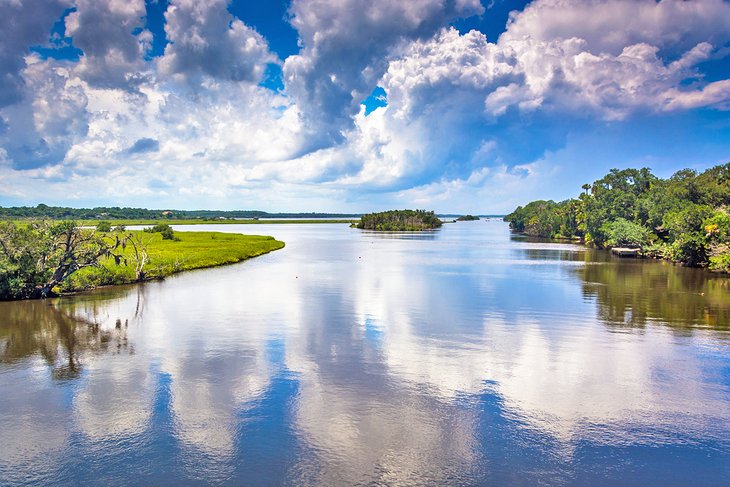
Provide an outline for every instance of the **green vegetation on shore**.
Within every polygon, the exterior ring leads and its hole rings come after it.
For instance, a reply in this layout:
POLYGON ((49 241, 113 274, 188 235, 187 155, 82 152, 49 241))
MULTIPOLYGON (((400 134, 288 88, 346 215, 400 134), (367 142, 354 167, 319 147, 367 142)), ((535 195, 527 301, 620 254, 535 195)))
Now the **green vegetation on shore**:
MULTIPOLYGON (((156 225, 162 223, 166 223, 170 225, 193 225, 216 224, 305 224, 309 223, 336 224, 352 224, 357 219, 287 219, 265 220, 243 219, 167 219, 163 220, 157 219, 107 219, 102 221, 108 222, 113 226, 123 225, 124 226, 135 226, 156 225)), ((101 221, 97 220, 82 220, 78 223, 83 226, 94 227, 101 221)))
POLYGON ((164 224, 145 231, 126 231, 121 226, 110 232, 86 229, 71 221, 57 222, 38 221, 24 223, 0 222, 0 296, 2 300, 46 297, 61 292, 79 291, 105 285, 122 284, 162 278, 181 271, 230 264, 282 248, 285 244, 270 237, 211 232, 173 232, 169 226, 164 224))
POLYGON ((456 221, 473 221, 480 220, 480 218, 479 216, 469 215, 463 215, 456 218, 456 221))
POLYGON ((640 248, 643 256, 666 259, 695 267, 708 267, 712 270, 730 272, 730 163, 714 167, 700 174, 690 169, 680 170, 668 179, 661 179, 653 175, 648 168, 619 170, 615 169, 591 185, 583 185, 584 192, 577 198, 560 202, 548 201, 534 201, 504 217, 513 230, 532 236, 548 238, 577 239, 601 248, 623 247, 640 248))
MULTIPOLYGON (((163 232, 147 232, 133 231, 128 233, 137 236, 145 248, 148 255, 148 261, 145 267, 145 280, 160 279, 182 271, 220 266, 235 263, 276 250, 283 248, 285 244, 269 236, 261 236, 214 232, 175 232, 175 239, 166 239, 163 232)), ((62 292, 73 292, 101 286, 131 283, 136 282, 134 251, 133 246, 126 246, 123 253, 127 260, 117 265, 112 257, 101 260, 100 266, 83 269, 73 275, 58 289, 62 292)))
POLYGON ((353 224, 355 228, 379 231, 417 231, 435 229, 442 226, 442 221, 437 217, 433 211, 419 210, 393 210, 383 212, 367 214, 362 216, 359 222, 353 224))
POLYGON ((200 223, 209 223, 213 221, 225 221, 230 219, 232 223, 240 223, 237 219, 279 218, 284 219, 334 219, 348 221, 359 216, 355 214, 323 213, 296 213, 292 212, 280 213, 271 213, 255 210, 235 210, 231 211, 217 210, 167 210, 120 207, 106 207, 84 208, 57 207, 40 204, 34 207, 0 207, 0 219, 38 219, 88 221, 108 220, 124 222, 129 221, 143 221, 147 224, 157 223, 161 220, 169 221, 179 224, 181 220, 194 221, 200 223))

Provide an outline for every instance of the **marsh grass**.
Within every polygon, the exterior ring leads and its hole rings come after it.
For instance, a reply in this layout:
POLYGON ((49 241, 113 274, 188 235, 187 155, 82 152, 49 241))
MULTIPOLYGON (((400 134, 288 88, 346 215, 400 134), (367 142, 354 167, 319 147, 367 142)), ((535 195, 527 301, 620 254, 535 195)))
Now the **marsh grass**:
MULTIPOLYGON (((213 232, 176 232, 177 240, 163 240, 161 233, 150 233, 139 231, 132 231, 135 237, 146 248, 149 258, 145 267, 146 279, 159 279, 182 271, 212 267, 240 262, 249 258, 261 255, 284 247, 284 243, 276 240, 272 237, 213 232)), ((128 244, 123 252, 127 262, 121 262, 118 266, 112 258, 103 260, 98 267, 87 268, 74 273, 60 288, 60 292, 72 292, 85 290, 100 286, 131 283, 136 281, 135 272, 134 249, 128 244)))

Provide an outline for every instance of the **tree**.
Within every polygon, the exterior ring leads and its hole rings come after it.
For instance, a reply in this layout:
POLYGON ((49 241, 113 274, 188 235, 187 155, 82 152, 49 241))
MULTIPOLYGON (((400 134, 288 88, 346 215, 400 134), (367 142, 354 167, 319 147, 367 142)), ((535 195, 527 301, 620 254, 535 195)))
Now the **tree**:
POLYGON ((175 237, 174 232, 171 226, 165 222, 161 224, 157 224, 152 227, 146 228, 142 231, 150 233, 161 233, 163 240, 180 240, 175 237))
POLYGON ((54 287, 62 282, 75 272, 86 267, 99 265, 99 258, 114 256, 118 264, 120 257, 112 253, 122 244, 117 235, 114 242, 109 242, 102 237, 92 232, 82 230, 74 221, 66 221, 52 226, 49 233, 51 241, 51 250, 44 262, 52 272, 49 279, 40 287, 40 297, 47 297, 54 287))
POLYGON ((604 224, 603 232, 606 236, 606 245, 610 247, 621 247, 625 246, 632 247, 642 247, 648 243, 650 231, 641 225, 626 220, 618 217, 615 221, 604 224))
POLYGON ((96 230, 99 232, 110 232, 112 229, 111 223, 107 221, 101 221, 96 225, 96 230))
POLYGON ((122 245, 128 244, 132 246, 133 251, 132 255, 134 260, 135 270, 135 279, 139 282, 145 280, 146 276, 145 267, 148 261, 149 256, 145 245, 142 241, 140 235, 136 235, 130 234, 127 240, 122 245))
POLYGON ((0 226, 0 299, 44 298, 53 294, 53 289, 81 269, 92 266, 99 266, 101 258, 112 258, 117 265, 125 259, 121 252, 133 234, 124 236, 104 234, 80 228, 74 220, 55 223, 45 221, 20 224, 12 222, 3 222, 0 226))

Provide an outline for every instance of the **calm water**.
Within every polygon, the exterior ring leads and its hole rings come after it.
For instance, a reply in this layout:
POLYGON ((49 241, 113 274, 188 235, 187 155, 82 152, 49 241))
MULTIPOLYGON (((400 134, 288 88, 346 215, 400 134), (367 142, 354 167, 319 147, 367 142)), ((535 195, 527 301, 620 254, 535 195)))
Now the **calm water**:
POLYGON ((234 266, 186 273, 159 283, 104 290, 69 299, 0 304, 0 484, 83 484, 410 485, 730 485, 730 280, 661 263, 621 260, 574 245, 532 242, 510 236, 505 223, 479 221, 445 225, 439 232, 423 235, 382 235, 365 233, 340 225, 222 225, 213 230, 274 235, 288 244, 283 250, 234 266))

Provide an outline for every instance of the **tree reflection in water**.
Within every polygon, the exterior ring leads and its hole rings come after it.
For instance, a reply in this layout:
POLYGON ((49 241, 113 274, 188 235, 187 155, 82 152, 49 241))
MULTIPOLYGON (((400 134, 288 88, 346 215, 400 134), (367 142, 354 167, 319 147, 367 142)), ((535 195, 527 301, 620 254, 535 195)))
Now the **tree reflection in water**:
MULTIPOLYGON (((67 300, 63 298, 43 300, 31 300, 20 302, 0 302, 0 363, 10 364, 39 357, 50 367, 53 380, 69 380, 78 378, 82 371, 84 363, 90 357, 103 354, 134 354, 134 345, 130 344, 127 335, 129 318, 116 318, 113 325, 105 325, 100 316, 103 303, 108 303, 109 296, 103 292, 83 300, 79 299, 67 300)), ((133 321, 141 316, 144 306, 144 286, 137 286, 137 305, 133 321)), ((126 289, 125 294, 132 290, 126 289)))
POLYGON ((575 270, 582 282, 584 296, 597 299, 599 319, 611 326, 643 327, 650 323, 661 323, 679 331, 702 327, 725 331, 730 330, 730 283, 727 277, 714 275, 704 270, 687 268, 662 262, 639 260, 622 260, 615 258, 610 262, 597 262, 594 256, 596 252, 585 252, 586 265, 575 270))
POLYGON ((703 269, 689 268, 663 261, 614 257, 609 252, 580 246, 512 235, 510 240, 524 244, 512 250, 515 256, 544 264, 560 263, 560 268, 580 279, 584 297, 596 300, 598 317, 603 323, 612 327, 642 328, 651 323, 667 325, 680 332, 702 327, 725 332, 730 329, 730 280, 725 276, 711 273, 703 269))

